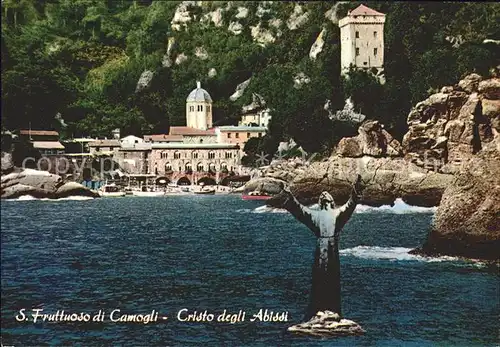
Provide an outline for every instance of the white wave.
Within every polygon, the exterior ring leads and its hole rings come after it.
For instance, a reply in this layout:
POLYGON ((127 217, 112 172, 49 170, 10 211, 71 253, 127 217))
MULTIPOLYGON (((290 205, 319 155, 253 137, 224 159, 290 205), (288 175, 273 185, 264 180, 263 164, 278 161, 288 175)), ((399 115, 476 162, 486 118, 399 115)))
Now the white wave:
POLYGON ((363 246, 356 246, 356 247, 340 250, 339 253, 345 256, 353 256, 358 258, 379 260, 400 261, 414 261, 437 262, 444 262, 459 261, 460 259, 456 257, 447 256, 433 257, 428 257, 417 255, 409 254, 412 248, 396 247, 363 246))
MULTIPOLYGON (((398 214, 421 213, 433 213, 436 211, 436 207, 422 207, 409 205, 405 203, 402 199, 398 198, 395 202, 393 206, 387 205, 383 205, 379 207, 375 207, 364 205, 357 205, 355 213, 389 213, 398 214)), ((239 209, 235 212, 244 213, 287 213, 287 210, 264 205, 256 208, 252 210, 250 209, 239 209)), ((308 207, 314 209, 319 209, 319 205, 317 203, 308 207)))
POLYGON ((375 207, 364 205, 357 205, 355 213, 381 213, 379 212, 388 213, 400 214, 415 213, 433 213, 436 211, 436 207, 426 207, 414 206, 406 204, 402 199, 398 198, 395 201, 393 206, 387 205, 383 205, 379 207, 375 207))
POLYGON ((9 200, 26 201, 35 200, 39 200, 39 199, 34 197, 30 195, 23 195, 18 198, 16 199, 9 199, 9 200))
POLYGON ((252 213, 287 213, 289 212, 285 209, 276 208, 264 205, 258 207, 253 210, 252 209, 252 213))

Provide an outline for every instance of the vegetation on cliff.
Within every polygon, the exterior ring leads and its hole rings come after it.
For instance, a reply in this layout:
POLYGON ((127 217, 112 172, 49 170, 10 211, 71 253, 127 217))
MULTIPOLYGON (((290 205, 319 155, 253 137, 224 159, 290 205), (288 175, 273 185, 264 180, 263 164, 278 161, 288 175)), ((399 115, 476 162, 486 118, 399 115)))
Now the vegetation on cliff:
POLYGON ((281 140, 293 137, 306 151, 323 151, 356 128, 341 122, 332 122, 323 106, 328 98, 333 111, 341 109, 346 98, 351 95, 357 108, 370 118, 380 120, 395 137, 401 139, 406 131, 406 118, 411 106, 439 86, 452 84, 471 71, 486 76, 499 60, 498 45, 482 41, 499 38, 500 5, 495 3, 387 2, 364 2, 368 6, 387 14, 385 33, 385 70, 386 84, 382 85, 365 73, 352 72, 349 82, 340 78, 340 32, 336 21, 361 2, 312 2, 304 3, 282 2, 215 2, 65 0, 4 0, 2 4, 2 126, 10 130, 30 126, 37 128, 55 127, 65 136, 109 136, 112 128, 120 127, 124 135, 167 132, 170 125, 184 125, 185 97, 199 79, 214 99, 214 124, 235 124, 242 106, 251 102, 253 93, 259 93, 272 110, 273 119, 262 147, 271 153, 281 140), (309 50, 323 29, 323 48, 315 59, 310 58, 309 50), (236 86, 251 77, 251 81, 241 97, 234 101, 230 100, 236 86), (293 80, 302 72, 310 81, 297 86, 293 80), (137 81, 145 79, 140 89, 137 81))

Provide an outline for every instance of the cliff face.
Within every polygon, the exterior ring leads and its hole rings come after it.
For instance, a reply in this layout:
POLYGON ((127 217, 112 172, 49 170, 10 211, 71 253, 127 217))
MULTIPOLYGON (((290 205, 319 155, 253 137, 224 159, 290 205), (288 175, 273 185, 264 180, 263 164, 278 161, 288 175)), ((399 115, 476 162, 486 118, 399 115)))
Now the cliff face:
POLYGON ((494 260, 500 258, 500 155, 496 147, 489 150, 483 150, 476 156, 468 161, 455 176, 450 185, 445 191, 435 217, 433 226, 424 245, 414 252, 430 255, 437 255, 442 254, 494 260))
POLYGON ((478 74, 472 74, 463 79, 455 86, 443 87, 440 93, 433 94, 427 99, 417 104, 411 111, 408 117, 409 132, 403 138, 403 147, 406 159, 421 167, 446 173, 455 173, 459 171, 461 165, 469 160, 485 146, 496 138, 500 130, 500 101, 498 96, 500 88, 500 79, 494 78, 483 80, 478 74))

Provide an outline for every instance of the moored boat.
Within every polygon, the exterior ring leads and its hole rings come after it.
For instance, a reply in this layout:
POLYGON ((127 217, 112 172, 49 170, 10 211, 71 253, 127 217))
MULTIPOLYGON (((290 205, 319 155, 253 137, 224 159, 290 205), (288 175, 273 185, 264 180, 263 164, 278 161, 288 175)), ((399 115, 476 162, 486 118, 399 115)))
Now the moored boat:
POLYGON ((216 193, 215 189, 206 187, 205 187, 200 190, 196 191, 194 191, 194 194, 205 195, 212 195, 216 193))
POLYGON ((134 196, 147 197, 153 197, 162 196, 166 195, 164 191, 132 191, 132 195, 134 196))
POLYGON ((267 200, 273 197, 263 192, 251 192, 247 194, 242 194, 242 199, 245 200, 267 200))
POLYGON ((117 186, 113 183, 114 184, 106 184, 99 188, 98 193, 101 197, 122 197, 126 195, 125 191, 120 191, 119 187, 117 186))

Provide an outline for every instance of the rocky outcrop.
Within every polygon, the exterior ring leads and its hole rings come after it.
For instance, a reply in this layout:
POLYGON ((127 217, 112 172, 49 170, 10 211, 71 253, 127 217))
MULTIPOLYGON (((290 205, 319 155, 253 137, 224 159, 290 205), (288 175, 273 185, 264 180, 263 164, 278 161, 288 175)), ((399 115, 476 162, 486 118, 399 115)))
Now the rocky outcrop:
POLYGON ((490 146, 463 165, 443 194, 441 203, 437 210, 432 228, 424 245, 420 248, 414 251, 414 253, 429 255, 449 255, 481 259, 496 260, 500 259, 500 153, 494 146, 490 146))
POLYGON ((316 59, 318 54, 323 50, 324 43, 324 38, 326 31, 327 30, 323 28, 322 30, 311 47, 309 54, 309 58, 312 60, 316 59))
POLYGON ((7 152, 1 152, 1 174, 7 174, 13 171, 14 169, 14 164, 12 154, 7 152))
POLYGON ((230 96, 230 100, 233 101, 234 101, 241 97, 248 86, 250 84, 251 78, 250 78, 237 85, 235 92, 230 96))
POLYGON ((73 182, 64 182, 61 176, 49 173, 45 171, 41 171, 29 169, 8 174, 1 177, 0 195, 2 199, 13 199, 25 195, 30 195, 37 198, 48 198, 52 199, 73 196, 77 196, 98 197, 98 194, 93 192, 79 183, 73 182))
MULTIPOLYGON (((401 158, 377 158, 365 156, 358 158, 351 158, 334 155, 324 161, 309 163, 298 158, 273 162, 261 172, 259 178, 249 181, 245 186, 245 191, 252 191, 264 184, 260 189, 270 194, 276 194, 281 191, 284 184, 291 184, 291 190, 301 203, 308 204, 316 203, 318 198, 322 191, 329 191, 338 205, 347 201, 351 189, 352 179, 359 173, 362 177, 363 183, 366 187, 360 203, 373 206, 392 205, 398 197, 410 205, 430 207, 438 205, 444 191, 454 176, 433 172, 429 172, 401 158)), ((269 205, 278 207, 283 204, 279 196, 268 201, 269 205)))
POLYGON ((162 59, 162 66, 165 67, 171 67, 173 63, 171 55, 172 53, 173 48, 175 44, 175 37, 169 37, 168 40, 167 50, 162 59))
POLYGON ((394 156, 402 156, 402 149, 401 144, 388 133, 384 128, 382 124, 377 121, 370 120, 363 123, 358 129, 359 136, 344 138, 340 141, 337 147, 337 154, 346 157, 360 157, 364 155, 377 157, 394 156))
POLYGON ((446 173, 456 173, 460 168, 461 164, 472 158, 474 154, 497 137, 500 130, 500 110, 499 105, 500 81, 497 77, 484 80, 478 74, 471 74, 463 79, 455 86, 443 87, 439 93, 434 94, 414 107, 408 117, 409 132, 404 136, 402 144, 406 158, 421 167, 446 173))
POLYGON ((309 12, 305 11, 302 5, 296 3, 293 12, 290 16, 286 23, 289 30, 295 30, 304 25, 308 21, 309 17, 309 12))
POLYGON ((145 70, 141 75, 137 83, 135 91, 136 93, 141 91, 149 87, 154 76, 154 72, 149 70, 145 70))
POLYGON ((361 335, 366 332, 355 322, 351 320, 341 318, 339 314, 329 311, 324 312, 320 311, 307 322, 295 325, 287 329, 289 332, 317 336, 340 336, 361 335))

